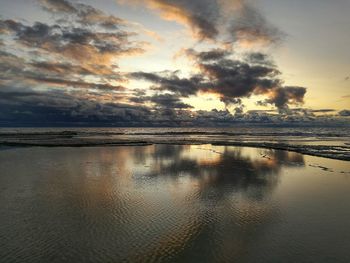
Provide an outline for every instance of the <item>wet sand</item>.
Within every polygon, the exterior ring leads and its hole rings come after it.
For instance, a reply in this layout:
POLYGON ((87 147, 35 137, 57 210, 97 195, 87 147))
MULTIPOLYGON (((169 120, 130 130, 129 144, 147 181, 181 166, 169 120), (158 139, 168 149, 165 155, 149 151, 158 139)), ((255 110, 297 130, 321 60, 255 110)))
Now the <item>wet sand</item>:
POLYGON ((141 146, 96 147, 37 147, 19 148, 7 147, 0 151, 0 207, 0 257, 3 262, 217 262, 350 262, 350 256, 350 162, 316 157, 280 150, 227 146, 154 144, 141 146))

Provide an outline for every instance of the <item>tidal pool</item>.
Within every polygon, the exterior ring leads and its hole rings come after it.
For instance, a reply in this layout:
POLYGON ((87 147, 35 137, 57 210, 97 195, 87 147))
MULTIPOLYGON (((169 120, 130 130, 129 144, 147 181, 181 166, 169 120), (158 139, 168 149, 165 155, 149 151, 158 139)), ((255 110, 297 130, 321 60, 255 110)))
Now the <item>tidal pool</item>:
POLYGON ((5 262, 321 262, 350 262, 350 162, 308 156, 286 151, 226 146, 196 145, 151 145, 110 147, 5 148, 0 151, 0 261, 5 262))

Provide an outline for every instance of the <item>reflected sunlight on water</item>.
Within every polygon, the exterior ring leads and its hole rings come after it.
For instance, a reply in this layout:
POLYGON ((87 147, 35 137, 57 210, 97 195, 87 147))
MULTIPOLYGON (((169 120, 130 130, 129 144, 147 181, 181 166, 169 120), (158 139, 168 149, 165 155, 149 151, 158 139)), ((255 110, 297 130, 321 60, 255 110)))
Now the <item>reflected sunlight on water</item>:
POLYGON ((327 262, 335 258, 340 262, 349 262, 350 256, 347 249, 350 245, 350 213, 347 205, 350 199, 349 162, 312 157, 284 151, 226 146, 194 145, 151 145, 141 146, 79 148, 19 148, 0 151, 1 185, 0 204, 3 210, 0 216, 0 256, 4 262, 142 262, 147 261, 182 262, 277 262, 282 258, 290 262, 327 262), (330 170, 320 169, 325 164, 330 170))

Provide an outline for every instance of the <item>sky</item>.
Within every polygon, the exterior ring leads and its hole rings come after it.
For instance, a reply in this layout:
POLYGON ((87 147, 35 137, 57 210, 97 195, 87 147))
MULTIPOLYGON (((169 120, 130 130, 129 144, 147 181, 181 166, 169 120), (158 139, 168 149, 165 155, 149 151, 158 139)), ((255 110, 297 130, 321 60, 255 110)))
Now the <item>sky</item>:
POLYGON ((0 0, 0 126, 225 126, 250 123, 265 124, 350 124, 350 27, 350 0, 300 0, 132 0, 0 0))

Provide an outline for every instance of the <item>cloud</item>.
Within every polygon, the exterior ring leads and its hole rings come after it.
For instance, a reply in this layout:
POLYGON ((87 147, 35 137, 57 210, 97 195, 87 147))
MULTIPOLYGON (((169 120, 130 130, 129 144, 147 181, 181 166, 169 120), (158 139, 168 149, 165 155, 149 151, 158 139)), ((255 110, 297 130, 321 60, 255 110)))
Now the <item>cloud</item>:
POLYGON ((109 15, 89 5, 78 3, 74 1, 62 0, 40 0, 39 2, 43 9, 60 18, 53 24, 37 22, 29 24, 10 19, 4 20, 0 20, 0 34, 6 35, 7 42, 3 42, 4 50, 15 48, 25 54, 24 58, 29 60, 30 66, 46 72, 51 70, 57 74, 65 75, 68 72, 70 76, 74 73, 82 75, 99 75, 109 79, 119 79, 116 73, 117 65, 117 59, 123 56, 136 55, 144 52, 146 42, 130 40, 137 34, 130 31, 128 27, 131 23, 117 17, 109 15), (36 61, 30 61, 34 56, 36 61))
POLYGON ((101 11, 89 5, 73 2, 65 0, 38 0, 43 9, 55 15, 69 15, 70 17, 74 16, 76 22, 78 22, 84 25, 97 25, 106 29, 112 30, 117 29, 121 26, 125 25, 127 23, 123 19, 116 17, 112 15, 108 15, 101 11))
POLYGON ((283 87, 283 82, 280 78, 280 72, 272 62, 268 56, 260 53, 251 53, 246 60, 242 60, 232 59, 227 51, 219 49, 215 49, 202 52, 198 52, 193 49, 184 50, 184 53, 192 59, 200 72, 187 78, 180 78, 177 72, 167 72, 153 73, 139 72, 131 73, 130 77, 138 79, 144 79, 156 85, 152 88, 162 91, 169 91, 187 97, 191 95, 196 95, 200 92, 212 93, 218 95, 224 104, 241 104, 241 99, 250 97, 253 95, 264 95, 268 97, 262 104, 273 104, 280 109, 287 109, 289 104, 302 104, 306 89, 302 87, 283 87))
POLYGON ((232 20, 228 29, 232 38, 232 41, 237 42, 242 46, 249 48, 256 45, 261 46, 268 46, 272 44, 280 43, 286 35, 275 26, 268 22, 266 18, 262 15, 260 11, 246 1, 242 0, 237 2, 239 2, 238 15, 234 16, 232 20))
POLYGON ((29 63, 32 67, 38 70, 45 72, 49 72, 58 74, 71 75, 69 74, 90 75, 94 75, 96 71, 94 71, 89 68, 83 66, 75 65, 71 63, 66 62, 66 63, 53 62, 41 61, 34 61, 30 63, 29 63))
MULTIPOLYGON (((18 125, 41 126, 50 125, 73 126, 93 126, 97 125, 120 126, 204 126, 228 126, 239 123, 280 124, 292 125, 297 124, 317 123, 338 124, 336 118, 324 116, 309 116, 305 110, 305 114, 300 114, 300 110, 291 110, 283 113, 277 114, 271 111, 252 111, 245 113, 240 112, 234 115, 227 110, 197 111, 188 111, 189 107, 182 103, 180 99, 169 94, 150 96, 139 101, 141 104, 132 105, 124 103, 119 103, 89 98, 83 93, 61 89, 40 90, 35 90, 31 88, 18 86, 9 86, 0 84, 0 106, 2 110, 0 113, 0 125, 18 125), (144 101, 153 102, 155 106, 145 106, 144 101)), ((346 116, 350 116, 348 111, 346 116)), ((342 114, 345 116, 345 110, 342 114)))
MULTIPOLYGON (((215 161, 201 160, 194 155, 183 154, 187 147, 182 145, 157 145, 157 150, 153 152, 157 164, 151 165, 149 170, 144 172, 144 176, 169 176, 177 178, 181 174, 185 173, 201 180, 201 175, 204 174, 213 180, 208 180, 204 179, 205 183, 199 183, 200 191, 207 194, 213 193, 213 186, 223 186, 226 188, 228 182, 230 186, 229 191, 221 191, 214 198, 222 198, 223 196, 239 189, 249 190, 250 187, 259 186, 259 189, 265 189, 259 195, 253 196, 249 195, 249 198, 258 198, 257 200, 261 201, 269 191, 279 183, 275 176, 279 174, 281 167, 305 166, 304 156, 297 153, 267 149, 262 154, 265 158, 254 158, 247 157, 243 154, 241 149, 230 149, 224 146, 219 154, 215 156, 215 161)), ((239 191, 243 195, 247 191, 239 191)))
POLYGON ((156 73, 138 72, 130 73, 129 75, 131 78, 145 80, 157 84, 152 89, 163 91, 170 91, 175 93, 180 94, 185 97, 187 97, 190 95, 195 95, 202 80, 201 76, 195 75, 189 78, 181 78, 178 76, 176 71, 172 72, 166 71, 167 72, 156 73))
POLYGON ((159 94, 152 96, 150 99, 150 101, 163 108, 180 109, 186 109, 193 108, 191 105, 183 103, 177 96, 170 94, 159 94))
POLYGON ((26 25, 12 20, 2 20, 0 25, 13 35, 13 39, 25 47, 47 52, 51 55, 55 55, 63 57, 67 59, 86 64, 110 64, 113 58, 124 55, 135 54, 143 52, 142 43, 132 43, 127 39, 131 34, 123 31, 113 32, 100 32, 88 28, 68 26, 62 26, 57 24, 53 25, 49 25, 38 22, 31 26, 26 25))
POLYGON ((0 73, 1 79, 6 79, 18 73, 23 71, 23 68, 25 64, 25 60, 5 51, 0 51, 0 73))
POLYGON ((132 125, 135 121, 139 124, 147 121, 150 112, 147 108, 140 106, 135 106, 118 103, 105 103, 80 97, 62 90, 36 91, 32 89, 20 87, 13 87, 1 86, 0 91, 0 105, 3 110, 0 114, 0 122, 3 123, 40 125, 57 124, 64 123, 74 125, 95 124, 104 123, 114 125, 132 125))
POLYGON ((345 117, 346 117, 350 116, 350 110, 343 110, 339 112, 339 115, 345 117))
POLYGON ((149 102, 154 104, 156 108, 171 109, 189 109, 194 107, 181 101, 180 97, 176 95, 167 93, 165 94, 156 94, 152 96, 136 97, 132 97, 129 99, 131 102, 140 103, 145 104, 143 103, 149 102))
POLYGON ((317 110, 309 110, 313 113, 327 113, 334 112, 337 110, 333 109, 319 109, 317 110))
POLYGON ((252 64, 263 65, 269 66, 272 67, 276 67, 276 66, 269 55, 259 52, 250 52, 245 55, 246 62, 247 61, 252 64))
POLYGON ((202 39, 215 39, 219 32, 216 25, 220 16, 220 12, 219 7, 216 1, 206 0, 197 1, 197 0, 192 1, 180 0, 131 0, 133 1, 119 0, 123 3, 145 4, 152 9, 159 10, 161 17, 167 20, 171 20, 176 21, 182 24, 189 26, 196 37, 202 39))
MULTIPOLYGON (((90 125, 109 124, 117 126, 187 126, 226 126, 236 123, 286 123, 318 119, 320 115, 331 112, 329 108, 316 111, 305 109, 292 109, 291 105, 301 105, 307 88, 301 87, 285 87, 280 72, 270 56, 259 52, 237 53, 235 44, 241 45, 248 42, 270 44, 278 42, 282 34, 274 27, 253 7, 242 0, 227 1, 197 0, 192 1, 178 0, 136 0, 158 10, 165 19, 174 20, 189 26, 199 40, 210 40, 212 48, 207 50, 183 49, 182 54, 193 64, 193 71, 183 76, 180 71, 143 72, 126 72, 118 67, 118 61, 122 56, 139 54, 144 51, 147 43, 137 40, 138 36, 129 29, 134 24, 114 16, 105 13, 91 6, 74 1, 62 0, 39 0, 41 7, 56 19, 50 23, 37 22, 31 23, 9 19, 0 19, 0 34, 5 37, 0 43, 0 122, 36 125, 62 123, 69 125, 90 125), (184 102, 185 98, 201 95, 203 93, 215 94, 232 112, 225 110, 197 111, 191 105, 184 102), (276 106, 279 112, 244 112, 243 99, 256 95, 265 97, 259 104, 276 106), (148 88, 129 87, 129 80, 144 81, 150 83, 148 88), (229 45, 221 45, 228 41, 229 45)), ((339 115, 346 116, 344 111, 339 115)))
POLYGON ((182 52, 190 58, 197 60, 197 59, 204 62, 209 61, 217 60, 222 59, 232 54, 228 51, 224 49, 223 49, 215 48, 217 49, 208 50, 210 51, 197 52, 193 49, 186 49, 182 52))
POLYGON ((302 104, 307 89, 303 87, 284 87, 283 82, 280 78, 280 72, 267 54, 257 53, 249 53, 244 60, 231 59, 226 56, 219 56, 209 61, 203 59, 203 52, 196 53, 191 50, 191 56, 197 57, 197 65, 209 81, 201 90, 218 94, 223 102, 227 104, 240 104, 240 99, 254 95, 264 95, 268 97, 264 103, 273 104, 278 108, 283 109, 287 108, 289 104, 302 104))
POLYGON ((222 101, 228 101, 232 98, 237 98, 248 97, 255 93, 256 94, 262 94, 271 89, 280 85, 280 81, 278 78, 279 72, 276 68, 257 65, 252 65, 246 62, 237 60, 227 59, 222 59, 210 63, 199 61, 198 65, 201 70, 207 77, 210 81, 207 88, 204 89, 205 91, 218 94, 221 96, 222 101))
POLYGON ((264 102, 266 102, 270 104, 274 104, 277 108, 282 110, 286 109, 287 105, 289 104, 293 104, 297 105, 303 103, 304 96, 306 92, 306 88, 302 87, 292 86, 289 86, 285 87, 279 87, 272 90, 270 94, 268 99, 264 102))
POLYGON ((147 120, 151 110, 141 105, 133 105, 124 103, 130 94, 122 84, 127 81, 118 70, 116 59, 122 56, 137 54, 143 51, 144 42, 129 40, 136 34, 125 29, 127 25, 126 21, 106 14, 90 6, 71 1, 61 0, 44 0, 40 2, 43 8, 59 18, 55 23, 47 23, 37 22, 30 24, 9 19, 0 20, 0 34, 5 36, 0 53, 0 106, 3 110, 0 116, 1 123, 17 123, 39 125, 43 123, 91 123, 112 123, 133 125, 134 120, 139 124, 147 120))
POLYGON ((72 13, 77 13, 77 9, 73 6, 73 4, 68 1, 64 0, 40 0, 39 2, 45 10, 54 13, 69 13, 74 14, 72 13))
POLYGON ((0 34, 4 35, 4 40, 0 57, 0 76, 2 85, 15 86, 27 86, 35 91, 43 89, 49 90, 59 88, 69 90, 73 88, 80 92, 85 91, 87 99, 98 97, 102 100, 115 97, 123 91, 124 97, 122 101, 128 96, 123 84, 127 81, 116 64, 121 56, 138 54, 143 51, 144 42, 129 40, 136 34, 127 30, 125 21, 108 15, 90 6, 67 0, 44 0, 39 2, 45 10, 65 20, 60 19, 53 23, 36 22, 31 24, 10 19, 0 19, 0 34), (106 26, 108 22, 113 22, 115 26, 106 26), (118 27, 123 25, 123 29, 118 27))
POLYGON ((208 0, 194 0, 190 1, 184 0, 134 0, 130 1, 122 0, 118 2, 127 3, 145 4, 150 8, 159 11, 160 15, 163 19, 176 21, 189 27, 193 32, 195 37, 201 40, 228 41, 232 43, 237 43, 248 47, 256 44, 261 45, 268 45, 279 42, 283 39, 284 35, 278 28, 270 24, 260 11, 245 0, 220 0, 216 1, 208 0))
MULTIPOLYGON (((86 89, 95 89, 107 92, 116 91, 122 91, 126 89, 120 85, 114 85, 102 80, 94 82, 88 81, 83 78, 86 76, 95 76, 96 72, 92 72, 84 67, 65 63, 45 62, 40 62, 36 61, 30 62, 6 52, 0 52, 0 76, 3 81, 17 85, 19 84, 32 86, 43 85, 46 87, 54 87, 86 89)), ((117 73, 113 74, 115 80, 122 79, 117 73)), ((113 76, 108 75, 104 77, 108 79, 113 76)))
POLYGON ((229 58, 232 54, 226 50, 218 49, 214 49, 209 51, 197 52, 192 49, 188 49, 184 53, 195 61, 195 65, 199 68, 204 77, 208 82, 199 88, 204 91, 220 95, 222 101, 226 103, 231 103, 235 104, 240 103, 240 98, 249 97, 254 94, 265 94, 270 90, 279 87, 283 82, 278 78, 280 73, 267 55, 260 53, 250 53, 246 56, 246 60, 240 60, 229 58))
POLYGON ((72 87, 82 88, 85 89, 85 88, 96 89, 107 91, 112 90, 120 91, 125 89, 124 87, 119 85, 117 86, 106 83, 101 84, 99 83, 94 83, 80 80, 82 81, 67 80, 60 78, 52 78, 37 76, 32 76, 31 78, 29 77, 27 78, 33 80, 39 83, 43 83, 55 85, 55 86, 72 87))

